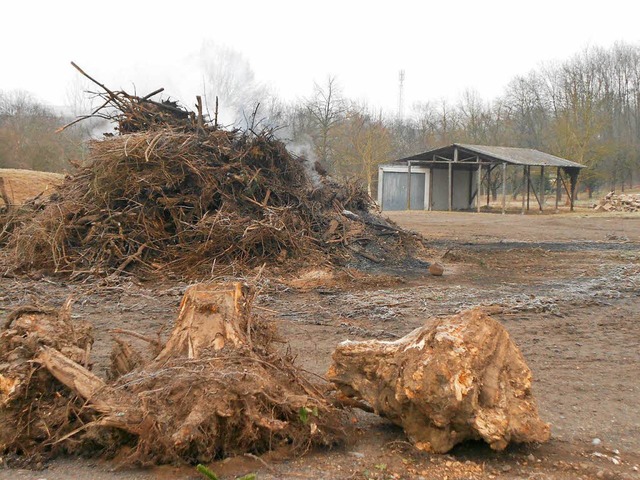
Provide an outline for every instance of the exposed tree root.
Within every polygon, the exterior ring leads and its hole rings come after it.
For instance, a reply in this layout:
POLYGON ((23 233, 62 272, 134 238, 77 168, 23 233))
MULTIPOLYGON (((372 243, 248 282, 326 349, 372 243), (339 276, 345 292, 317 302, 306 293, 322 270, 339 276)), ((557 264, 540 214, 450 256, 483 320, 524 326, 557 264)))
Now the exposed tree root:
POLYGON ((4 422, 0 444, 2 452, 53 454, 60 450, 96 449, 112 453, 122 446, 133 447, 127 459, 137 463, 163 463, 176 461, 203 462, 234 453, 258 453, 284 445, 299 453, 314 445, 332 445, 343 438, 344 413, 331 405, 315 386, 300 376, 289 360, 271 351, 268 344, 268 326, 251 317, 249 310, 253 292, 245 284, 197 285, 188 289, 182 302, 175 328, 159 355, 139 367, 118 359, 118 366, 111 369, 120 375, 115 381, 105 382, 84 367, 85 345, 91 342, 91 336, 74 337, 69 331, 77 332, 78 328, 70 322, 68 312, 37 311, 14 314, 0 340, 1 362, 14 360, 13 368, 2 368, 0 379, 0 417, 4 422), (20 339, 26 339, 30 349, 23 349, 20 339), (43 398, 47 399, 47 411, 41 412, 43 398))
POLYGON ((377 412, 403 427, 411 441, 420 449, 435 452, 447 452, 455 445, 467 439, 483 439, 495 450, 502 450, 511 442, 543 442, 549 439, 549 425, 539 419, 536 403, 531 392, 531 373, 518 349, 500 323, 492 319, 482 310, 474 309, 449 318, 431 320, 423 327, 394 342, 372 341, 343 343, 336 349, 328 376, 346 396, 364 400, 377 412))

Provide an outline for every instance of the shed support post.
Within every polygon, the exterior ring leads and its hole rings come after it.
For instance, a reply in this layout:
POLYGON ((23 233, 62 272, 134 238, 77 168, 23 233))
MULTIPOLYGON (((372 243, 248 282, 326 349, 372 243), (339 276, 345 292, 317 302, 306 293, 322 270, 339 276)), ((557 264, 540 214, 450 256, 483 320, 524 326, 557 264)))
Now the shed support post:
POLYGON ((574 212, 574 206, 576 189, 579 170, 571 168, 568 171, 570 179, 570 211, 574 212))
POLYGON ((453 164, 449 161, 448 168, 448 210, 452 212, 453 202, 453 164))
POLYGON ((506 168, 507 166, 506 162, 502 164, 502 214, 504 215, 506 212, 506 168))
POLYGON ((408 165, 407 172, 408 177, 407 178, 407 194, 406 205, 406 209, 409 210, 411 209, 411 161, 408 161, 407 164, 408 165))
POLYGON ((559 208, 559 204, 561 196, 561 184, 560 169, 561 168, 557 167, 556 180, 556 194, 555 205, 555 209, 557 212, 559 208))
POLYGON ((527 195, 526 202, 526 210, 529 211, 530 209, 530 195, 531 185, 530 170, 530 166, 526 166, 526 197, 527 195))
POLYGON ((487 193, 486 191, 487 196, 487 200, 486 204, 488 208, 490 203, 491 187, 491 165, 488 165, 487 168, 487 193))
POLYGON ((477 178, 477 187, 476 197, 477 211, 479 214, 481 210, 480 199, 480 192, 482 180, 482 165, 480 164, 478 165, 477 178))
POLYGON ((525 191, 526 179, 526 166, 523 166, 523 171, 522 184, 521 191, 522 197, 521 201, 522 203, 521 214, 525 215, 525 199, 526 195, 525 191))
POLYGON ((541 174, 540 178, 539 195, 540 207, 540 211, 543 211, 545 199, 544 200, 545 188, 545 167, 541 165, 541 174))

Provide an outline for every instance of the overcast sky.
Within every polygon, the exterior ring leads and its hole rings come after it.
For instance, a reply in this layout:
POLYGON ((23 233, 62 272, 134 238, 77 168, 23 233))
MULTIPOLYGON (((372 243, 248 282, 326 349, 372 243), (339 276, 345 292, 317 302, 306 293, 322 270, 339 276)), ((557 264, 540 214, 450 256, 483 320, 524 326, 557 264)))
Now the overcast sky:
POLYGON ((64 105, 66 90, 77 74, 69 65, 71 59, 107 85, 145 93, 161 85, 179 98, 191 100, 202 88, 196 60, 206 41, 235 49, 248 59, 257 77, 285 99, 295 99, 310 94, 314 81, 322 82, 330 74, 336 76, 346 95, 393 112, 397 107, 399 69, 405 69, 405 111, 415 102, 442 98, 455 99, 467 88, 472 88, 488 99, 496 97, 514 75, 525 74, 543 62, 565 59, 589 45, 608 47, 618 41, 640 44, 640 4, 637 0, 577 1, 550 0, 472 1, 365 1, 335 0, 311 1, 254 0, 194 1, 52 1, 6 0, 0 8, 3 19, 0 29, 0 90, 25 89, 50 105, 64 105))

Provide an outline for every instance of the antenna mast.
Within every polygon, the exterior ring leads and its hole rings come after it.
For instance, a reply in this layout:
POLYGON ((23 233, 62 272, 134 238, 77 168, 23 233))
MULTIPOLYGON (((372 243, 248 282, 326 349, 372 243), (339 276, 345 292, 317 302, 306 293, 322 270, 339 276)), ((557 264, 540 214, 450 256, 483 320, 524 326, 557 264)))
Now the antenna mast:
POLYGON ((398 118, 402 120, 404 113, 404 93, 403 91, 404 87, 405 73, 404 69, 399 71, 399 82, 398 105, 398 118))

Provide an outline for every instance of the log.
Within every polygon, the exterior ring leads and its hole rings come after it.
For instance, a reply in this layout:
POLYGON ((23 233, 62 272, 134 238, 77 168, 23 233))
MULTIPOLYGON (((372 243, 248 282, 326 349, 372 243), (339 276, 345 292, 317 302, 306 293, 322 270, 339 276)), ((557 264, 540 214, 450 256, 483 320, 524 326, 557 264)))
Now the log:
POLYGON ((336 348, 327 376, 344 395, 365 401, 378 413, 403 427, 410 440, 421 450, 437 453, 447 452, 457 444, 468 439, 483 439, 493 450, 503 450, 511 442, 543 442, 549 439, 550 427, 539 418, 536 403, 531 391, 532 375, 521 353, 500 323, 490 317, 482 309, 473 309, 445 319, 433 319, 399 340, 391 342, 380 341, 344 342, 336 348))
POLYGON ((76 394, 85 399, 88 407, 103 415, 99 418, 99 423, 123 429, 133 434, 140 434, 144 418, 143 412, 136 405, 135 398, 121 390, 117 391, 87 369, 69 359, 57 350, 44 345, 34 361, 45 366, 52 376, 76 394))

